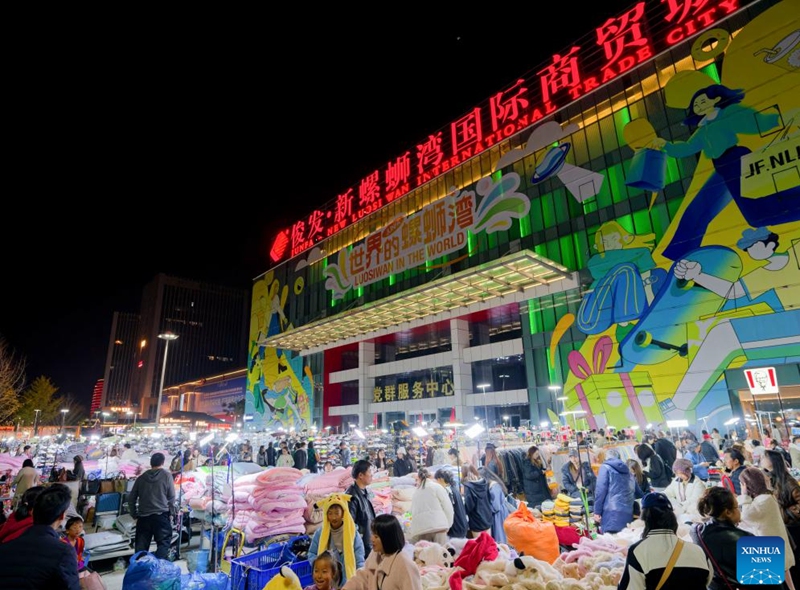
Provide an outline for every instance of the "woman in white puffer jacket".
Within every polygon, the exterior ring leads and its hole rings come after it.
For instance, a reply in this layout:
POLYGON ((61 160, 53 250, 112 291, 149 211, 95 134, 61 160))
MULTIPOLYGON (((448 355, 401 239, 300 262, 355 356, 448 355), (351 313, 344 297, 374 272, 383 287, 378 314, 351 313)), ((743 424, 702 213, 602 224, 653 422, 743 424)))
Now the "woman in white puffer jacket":
POLYGON ((411 506, 411 517, 410 535, 414 543, 421 540, 431 541, 443 545, 448 542, 447 531, 452 527, 454 516, 453 507, 447 492, 443 487, 430 477, 427 469, 423 468, 418 471, 419 482, 412 499, 411 506))
POLYGON ((693 473, 693 463, 687 459, 677 459, 672 467, 676 477, 663 492, 672 503, 675 513, 680 519, 679 524, 687 522, 701 522, 701 518, 698 509, 698 502, 704 495, 706 488, 705 484, 693 473))
POLYGON ((785 582, 790 589, 794 590, 793 581, 789 571, 791 567, 795 565, 795 557, 789 541, 788 534, 781 512, 781 507, 769 489, 765 474, 761 469, 754 467, 748 467, 740 474, 741 494, 738 499, 741 513, 741 520, 739 527, 758 536, 775 536, 780 537, 784 540, 785 572, 785 582))

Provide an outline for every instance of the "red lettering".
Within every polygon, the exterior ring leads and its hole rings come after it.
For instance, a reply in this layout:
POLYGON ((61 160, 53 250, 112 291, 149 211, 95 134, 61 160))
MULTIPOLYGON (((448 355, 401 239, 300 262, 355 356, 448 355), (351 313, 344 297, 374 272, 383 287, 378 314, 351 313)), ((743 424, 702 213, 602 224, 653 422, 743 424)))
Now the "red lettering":
POLYGON ((637 65, 651 58, 653 54, 650 45, 638 49, 636 53, 637 57, 637 65))
POLYGON ((726 14, 730 14, 738 9, 738 0, 723 0, 719 3, 719 7, 723 8, 726 12, 726 14))
POLYGON ((586 93, 600 86, 597 81, 596 77, 591 76, 587 78, 584 82, 584 89, 586 93))
POLYGON ((532 123, 533 123, 543 118, 544 116, 541 111, 537 108, 535 108, 532 114, 532 123))
POLYGON ((607 67, 603 71, 602 83, 605 83, 611 80, 616 77, 617 74, 615 73, 611 67, 607 67))
POLYGON ((676 28, 671 31, 667 34, 666 39, 668 44, 673 45, 683 40, 684 38, 684 34, 682 28, 676 28))
POLYGON ((624 72, 632 67, 636 64, 636 60, 631 56, 626 55, 622 57, 618 60, 618 64, 619 72, 620 73, 624 72))
POLYGON ((557 106, 551 102, 550 103, 549 101, 545 103, 546 114, 549 114, 557 110, 557 106))
POLYGON ((709 10, 698 15, 698 18, 701 22, 704 28, 710 25, 716 20, 712 17, 716 9, 713 8, 709 10))

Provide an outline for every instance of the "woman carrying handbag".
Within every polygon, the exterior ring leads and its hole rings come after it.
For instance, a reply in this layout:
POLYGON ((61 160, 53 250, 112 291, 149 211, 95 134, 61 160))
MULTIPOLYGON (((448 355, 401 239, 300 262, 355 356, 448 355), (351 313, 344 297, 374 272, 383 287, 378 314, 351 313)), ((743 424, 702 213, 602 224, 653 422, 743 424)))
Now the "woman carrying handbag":
POLYGON ((641 588, 648 590, 684 590, 702 588, 707 588, 712 579, 712 569, 702 549, 698 546, 683 542, 676 535, 678 525, 674 511, 668 498, 663 493, 653 492, 645 495, 642 501, 642 513, 641 518, 645 524, 642 540, 634 544, 629 548, 622 577, 617 590, 629 590, 641 588))

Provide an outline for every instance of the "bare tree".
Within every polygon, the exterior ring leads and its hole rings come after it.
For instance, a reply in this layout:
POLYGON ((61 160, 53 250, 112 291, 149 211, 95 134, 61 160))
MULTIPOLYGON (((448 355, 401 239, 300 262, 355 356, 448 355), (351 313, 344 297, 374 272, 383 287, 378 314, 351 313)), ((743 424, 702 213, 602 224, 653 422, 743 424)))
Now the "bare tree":
POLYGON ((0 336, 0 425, 13 421, 20 405, 20 394, 25 385, 25 370, 26 366, 25 359, 16 354, 4 339, 0 336))

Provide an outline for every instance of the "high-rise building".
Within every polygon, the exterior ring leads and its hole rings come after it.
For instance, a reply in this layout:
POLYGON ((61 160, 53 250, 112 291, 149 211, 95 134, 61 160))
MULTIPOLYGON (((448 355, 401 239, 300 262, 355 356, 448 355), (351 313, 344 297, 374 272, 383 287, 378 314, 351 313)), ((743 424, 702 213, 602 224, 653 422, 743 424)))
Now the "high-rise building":
POLYGON ((164 387, 236 370, 246 365, 246 347, 248 312, 248 294, 246 290, 158 274, 144 289, 141 306, 134 332, 126 339, 113 337, 124 323, 127 331, 133 324, 133 315, 114 314, 117 331, 113 330, 111 348, 119 347, 119 356, 125 359, 117 362, 117 350, 109 350, 106 375, 120 372, 119 384, 129 383, 126 390, 107 387, 104 405, 130 406, 144 420, 155 417, 162 372, 165 366, 164 387), (158 337, 169 332, 178 338, 168 341, 158 337), (165 363, 165 346, 169 345, 165 363))
POLYGON ((98 379, 93 389, 90 411, 90 415, 94 415, 95 411, 101 408, 102 404, 103 393, 104 387, 104 379, 98 379))
POLYGON ((734 0, 708 3, 642 0, 564 48, 554 47, 552 57, 383 166, 276 234, 269 255, 276 266, 254 281, 246 403, 253 427, 362 425, 428 420, 543 425, 559 422, 586 428, 739 428, 741 436, 777 426, 785 439, 800 414, 800 199, 800 11, 796 0, 734 0))
MULTIPOLYGON (((101 408, 131 406, 131 386, 134 373, 137 369, 138 351, 140 344, 138 337, 139 329, 139 315, 134 313, 114 312, 103 382, 103 386, 101 408)), ((93 404, 92 411, 93 416, 96 409, 93 404)))

